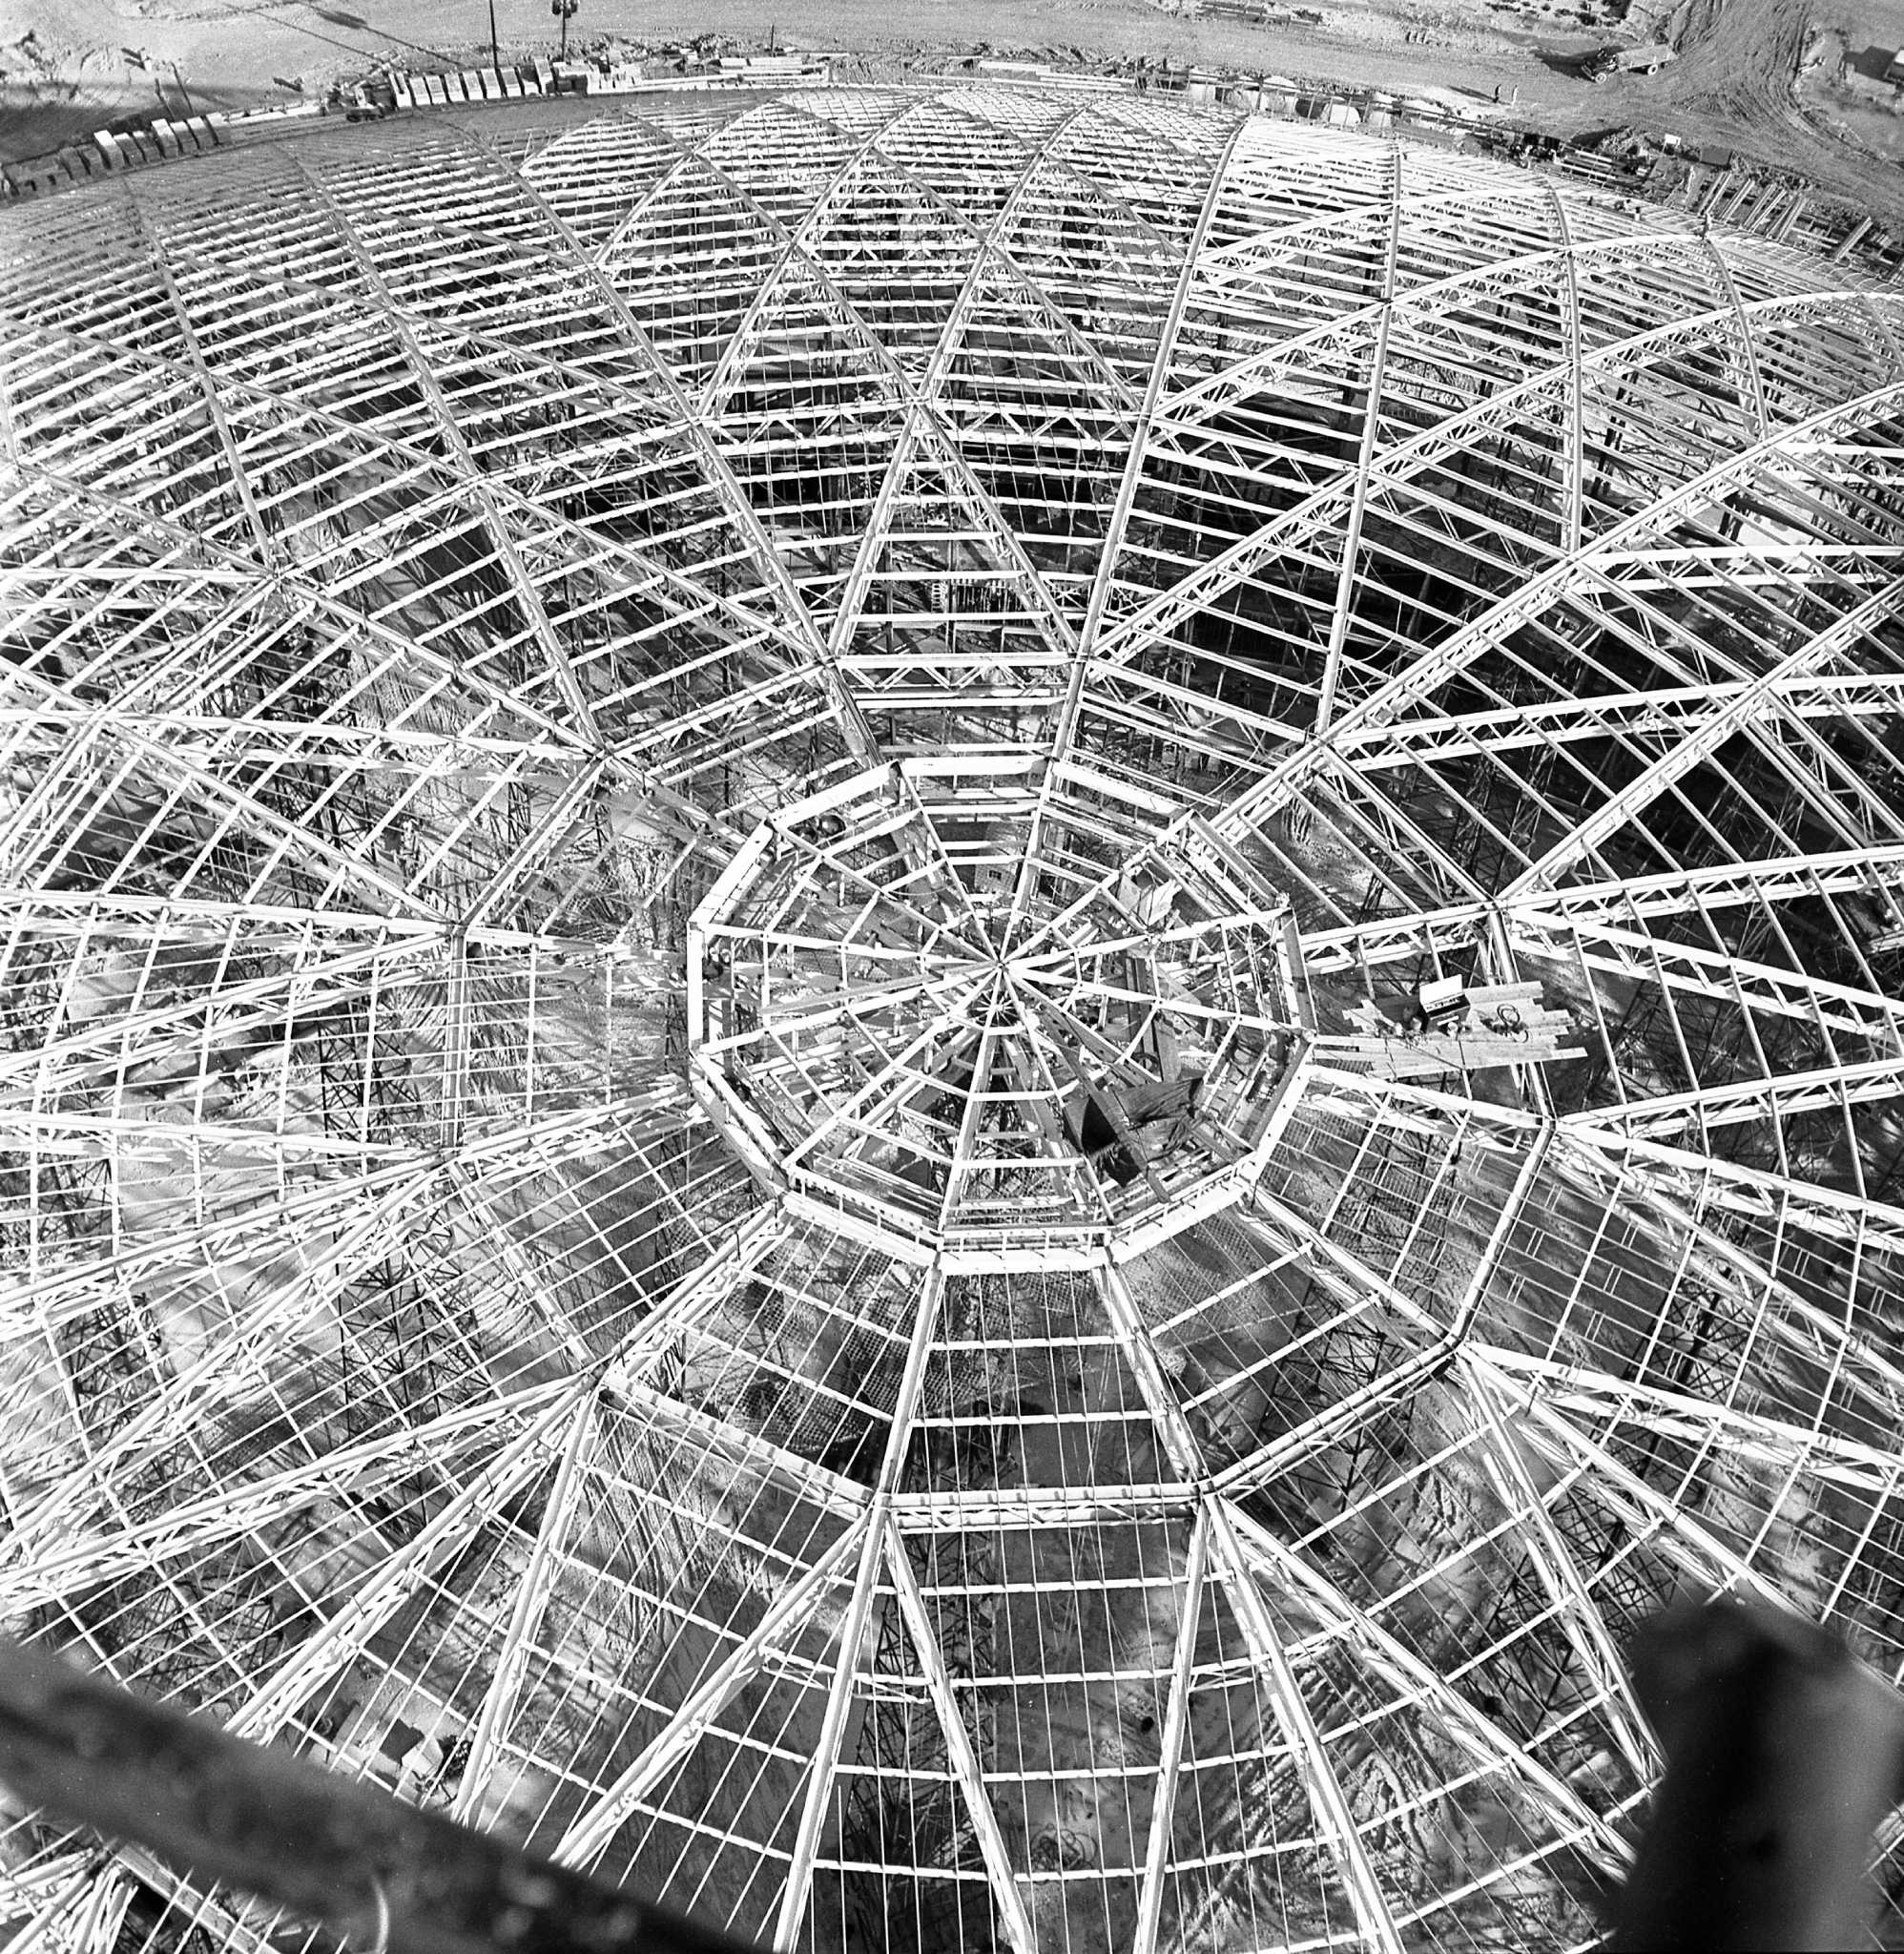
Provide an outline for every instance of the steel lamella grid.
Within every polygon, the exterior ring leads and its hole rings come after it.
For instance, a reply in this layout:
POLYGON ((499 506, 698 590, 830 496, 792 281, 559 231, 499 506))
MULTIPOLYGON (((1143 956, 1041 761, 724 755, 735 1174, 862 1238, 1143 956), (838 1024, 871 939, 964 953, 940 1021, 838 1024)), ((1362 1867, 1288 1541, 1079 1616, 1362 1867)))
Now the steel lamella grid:
MULTIPOLYGON (((0 1620, 80 1662, 784 1946, 849 1951, 1582 1945, 1658 1762, 1622 1664, 1631 1625, 1687 1582, 1779 1594, 1897 1673, 1904 1015, 1900 299, 1852 271, 1480 158, 1105 93, 942 83, 912 89, 666 94, 334 130, 46 198, 5 215, 0 925, 0 1620), (1452 1031, 1424 1019, 1423 984, 1476 1000, 1452 1031)), ((8 1813, 0 1836, 0 1942, 69 1954, 302 1944, 248 1902, 8 1813)))

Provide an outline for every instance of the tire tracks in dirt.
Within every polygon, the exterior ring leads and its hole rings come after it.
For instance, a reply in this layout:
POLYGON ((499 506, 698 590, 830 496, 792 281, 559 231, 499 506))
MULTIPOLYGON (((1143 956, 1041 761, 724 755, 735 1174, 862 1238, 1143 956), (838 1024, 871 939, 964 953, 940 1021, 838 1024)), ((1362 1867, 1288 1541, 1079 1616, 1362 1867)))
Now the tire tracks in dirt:
MULTIPOLYGON (((1806 179, 1820 193, 1891 219, 1904 218, 1904 170, 1820 127, 1798 105, 1795 83, 1811 31, 1811 0, 1681 0, 1670 11, 1654 14, 1663 37, 1678 49, 1678 58, 1650 78, 1632 77, 1603 84, 1590 120, 1604 128, 1610 121, 1644 131, 1670 130, 1684 139, 1730 148, 1744 160, 1806 179)), ((1579 111, 1574 126, 1588 127, 1588 112, 1579 111)))

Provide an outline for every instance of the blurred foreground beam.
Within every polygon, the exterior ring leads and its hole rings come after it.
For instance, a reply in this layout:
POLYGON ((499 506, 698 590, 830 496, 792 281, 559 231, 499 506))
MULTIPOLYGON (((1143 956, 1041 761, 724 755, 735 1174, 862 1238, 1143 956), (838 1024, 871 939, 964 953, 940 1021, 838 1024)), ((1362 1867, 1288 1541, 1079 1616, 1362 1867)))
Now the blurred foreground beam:
POLYGON ((1630 1653, 1635 1692, 1661 1742, 1666 1764, 1628 1881, 1615 1904, 1617 1924, 1605 1954, 1840 1948, 1868 1944, 1879 1897, 1869 1872, 1873 1831, 1904 1789, 1904 1699, 1826 1630, 1769 1606, 1722 1600, 1676 1604, 1639 1630, 1630 1653))
POLYGON ((211 1721, 154 1704, 37 1652, 0 1639, 0 1783, 47 1817, 144 1846, 200 1881, 220 1881, 391 1954, 739 1954, 745 1945, 595 1880, 525 1854, 495 1839, 300 1759, 228 1736, 211 1721))

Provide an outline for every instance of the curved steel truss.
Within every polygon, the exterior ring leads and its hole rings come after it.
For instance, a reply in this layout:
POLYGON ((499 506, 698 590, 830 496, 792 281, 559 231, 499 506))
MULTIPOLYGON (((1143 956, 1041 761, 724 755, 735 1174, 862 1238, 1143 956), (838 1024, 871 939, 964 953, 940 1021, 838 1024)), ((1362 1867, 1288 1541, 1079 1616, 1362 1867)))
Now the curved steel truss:
MULTIPOLYGON (((1656 1762, 1621 1663, 1630 1625, 1687 1581, 1776 1593, 1904 1666, 1898 1303, 1904 1237, 1903 301, 1840 269, 1467 157, 1106 96, 959 88, 650 98, 609 116, 549 107, 312 136, 8 214, 0 801, 0 1618, 79 1660, 790 1947, 1084 1950, 1579 1944, 1656 1762)), ((10 1814, 0 1831, 0 1944, 27 1951, 294 1945, 290 1925, 10 1814)))

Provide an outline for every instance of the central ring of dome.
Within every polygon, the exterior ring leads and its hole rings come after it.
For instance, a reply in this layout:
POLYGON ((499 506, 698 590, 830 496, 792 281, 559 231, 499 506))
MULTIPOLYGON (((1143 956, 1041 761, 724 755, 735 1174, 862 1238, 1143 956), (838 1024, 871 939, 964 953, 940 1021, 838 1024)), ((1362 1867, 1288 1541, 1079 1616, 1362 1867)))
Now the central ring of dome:
POLYGON ((756 828, 696 911, 689 936, 691 1078, 697 1096, 759 1180, 906 1251, 939 1254, 950 1267, 1069 1266, 1132 1254, 1242 1195, 1260 1170, 1290 1106, 1312 1041, 1287 904, 1195 813, 1078 765, 1023 752, 911 759, 857 775, 794 803, 756 828))

